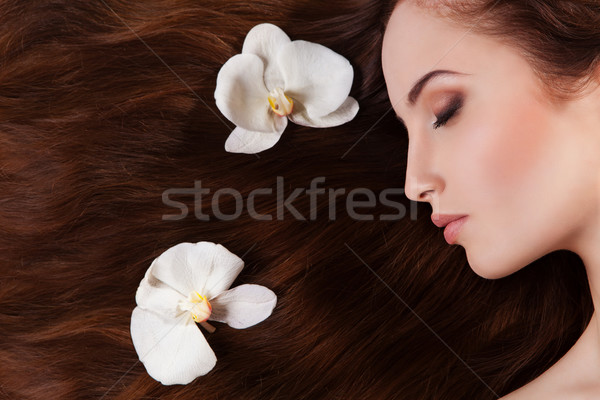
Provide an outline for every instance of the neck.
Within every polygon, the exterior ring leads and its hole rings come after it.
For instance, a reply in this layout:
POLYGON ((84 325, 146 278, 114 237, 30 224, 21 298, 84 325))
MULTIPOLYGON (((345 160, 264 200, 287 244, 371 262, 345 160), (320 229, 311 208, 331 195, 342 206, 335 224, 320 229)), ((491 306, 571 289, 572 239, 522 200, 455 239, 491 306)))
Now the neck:
MULTIPOLYGON (((573 250, 581 257, 586 269, 594 307, 594 312, 588 326, 572 348, 556 363, 538 379, 541 388, 552 388, 554 393, 559 393, 568 399, 577 393, 593 393, 595 397, 600 391, 598 384, 600 380, 600 325, 597 312, 600 306, 600 245, 600 219, 595 226, 596 230, 579 236, 575 246, 571 246, 568 250, 573 250), (585 391, 591 388, 591 392, 585 391)), ((564 398, 559 396, 554 398, 564 398)))
POLYGON ((600 325, 597 318, 598 310, 600 310, 600 221, 595 225, 596 231, 592 233, 583 241, 580 250, 576 252, 582 259, 585 266, 594 307, 594 314, 586 331, 587 334, 593 334, 595 339, 596 352, 600 360, 600 325))
POLYGON ((598 319, 598 312, 600 308, 600 203, 595 214, 590 216, 590 222, 587 226, 589 230, 580 234, 573 249, 581 258, 585 266, 594 307, 594 312, 590 321, 583 334, 566 356, 566 363, 570 364, 574 380, 580 382, 600 382, 600 323, 598 319))

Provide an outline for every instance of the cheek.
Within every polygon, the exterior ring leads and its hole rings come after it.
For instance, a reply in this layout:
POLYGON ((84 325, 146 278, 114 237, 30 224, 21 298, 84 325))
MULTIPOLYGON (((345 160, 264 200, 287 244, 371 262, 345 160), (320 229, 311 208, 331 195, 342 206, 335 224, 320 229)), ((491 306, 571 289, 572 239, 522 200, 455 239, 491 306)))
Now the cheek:
POLYGON ((464 152, 460 162, 460 188, 466 211, 473 214, 473 223, 466 232, 464 244, 471 267, 478 275, 491 279, 508 275, 530 263, 547 252, 551 234, 547 214, 552 205, 546 204, 553 196, 557 147, 550 128, 550 117, 541 107, 530 104, 516 104, 509 108, 495 109, 494 114, 472 121, 461 136, 464 152), (539 232, 549 235, 543 239, 539 232))
POLYGON ((510 107, 496 108, 493 114, 486 118, 479 118, 477 122, 472 123, 464 137, 464 155, 466 165, 462 166, 469 174, 468 182, 469 190, 480 205, 487 205, 499 211, 508 208, 513 201, 537 201, 541 182, 547 178, 549 157, 545 136, 548 131, 543 124, 545 118, 538 106, 527 104, 516 104, 510 107))

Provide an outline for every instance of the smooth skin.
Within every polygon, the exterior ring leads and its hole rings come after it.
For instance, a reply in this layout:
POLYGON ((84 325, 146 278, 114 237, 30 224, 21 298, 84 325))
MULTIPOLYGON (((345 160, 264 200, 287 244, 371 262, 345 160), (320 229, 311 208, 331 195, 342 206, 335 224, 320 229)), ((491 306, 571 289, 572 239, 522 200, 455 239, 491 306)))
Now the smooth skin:
MULTIPOLYGON (((565 102, 554 102, 518 49, 438 17, 408 1, 403 1, 394 10, 385 33, 382 52, 383 71, 391 103, 398 117, 402 119, 408 131, 409 143, 405 189, 410 200, 430 202, 434 214, 467 214, 468 218, 455 242, 464 247, 469 264, 475 273, 486 279, 496 279, 508 276, 548 253, 563 249, 577 253, 585 264, 596 311, 600 303, 600 87, 594 84, 579 98, 565 102), (421 77, 434 70, 452 71, 458 73, 438 75, 425 84, 415 104, 410 104, 406 96, 421 77), (448 120, 442 125, 436 123, 440 118, 448 120)), ((565 356, 538 378, 502 399, 575 399, 600 398, 600 328, 595 311, 591 321, 581 337, 565 356)))

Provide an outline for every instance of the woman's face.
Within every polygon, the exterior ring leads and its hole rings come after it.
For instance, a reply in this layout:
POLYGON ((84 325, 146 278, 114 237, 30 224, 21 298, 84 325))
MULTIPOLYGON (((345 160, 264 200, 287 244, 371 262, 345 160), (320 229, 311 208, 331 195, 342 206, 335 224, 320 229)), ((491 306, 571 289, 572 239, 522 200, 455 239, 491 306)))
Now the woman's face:
POLYGON ((563 248, 573 250, 590 225, 590 219, 598 216, 598 155, 597 125, 600 121, 597 97, 594 103, 589 98, 554 106, 549 102, 528 63, 516 50, 490 38, 478 35, 430 14, 405 0, 395 10, 388 24, 383 43, 382 57, 383 69, 389 96, 395 112, 404 122, 408 131, 409 143, 405 189, 410 200, 430 202, 434 214, 452 214, 469 215, 455 242, 465 248, 470 266, 480 276, 493 279, 508 275, 546 254, 563 248), (426 84, 413 105, 408 104, 407 96, 416 81, 433 70, 450 70, 458 74, 437 75, 426 84), (435 121, 456 109, 445 124, 435 128, 435 121))

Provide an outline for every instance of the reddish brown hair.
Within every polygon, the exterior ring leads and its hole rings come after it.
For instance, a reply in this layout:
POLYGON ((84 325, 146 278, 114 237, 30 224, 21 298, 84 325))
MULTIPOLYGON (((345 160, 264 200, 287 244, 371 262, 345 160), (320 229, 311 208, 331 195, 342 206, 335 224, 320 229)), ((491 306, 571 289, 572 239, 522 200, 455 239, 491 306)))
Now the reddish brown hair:
MULTIPOLYGON (((519 387, 546 369, 571 347, 585 327, 593 309, 583 266, 576 255, 562 251, 549 255, 505 279, 492 281, 477 277, 467 265, 462 247, 448 246, 429 219, 430 208, 418 205, 419 219, 356 221, 343 212, 344 197, 336 199, 337 219, 328 219, 329 202, 319 201, 316 220, 297 221, 288 212, 283 220, 257 221, 245 213, 233 221, 186 219, 171 222, 161 217, 174 211, 162 202, 162 193, 169 188, 191 188, 198 179, 206 189, 234 188, 246 196, 253 188, 275 188, 277 175, 285 178, 286 190, 308 187, 313 177, 326 176, 326 188, 365 188, 378 192, 405 182, 406 134, 392 116, 381 71, 380 56, 386 3, 376 0, 331 1, 154 0, 141 2, 52 0, 37 2, 2 0, 0 19, 0 194, 0 397, 15 399, 77 398, 254 399, 492 399, 519 387), (130 341, 129 322, 138 283, 154 258, 177 242, 217 241, 244 259, 246 266, 236 283, 264 284, 279 296, 272 317, 244 331, 221 325, 207 338, 218 358, 215 370, 185 386, 163 386, 148 376, 130 341), (356 70, 352 93, 362 107, 353 122, 328 130, 290 125, 275 147, 256 156, 226 153, 223 144, 233 125, 225 126, 213 100, 217 72, 226 60, 240 51, 247 30, 262 21, 277 24, 293 38, 318 42, 347 57, 356 70)), ((275 198, 257 197, 257 212, 276 214, 275 198)), ((301 197, 293 204, 306 217, 311 207, 307 197, 301 197)), ((230 214, 236 205, 225 195, 219 204, 221 211, 230 214)), ((195 199, 183 196, 177 199, 193 209, 195 199)), ((377 206, 375 215, 391 213, 389 207, 377 206)), ((201 203, 204 212, 211 216, 211 204, 201 203)))

